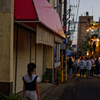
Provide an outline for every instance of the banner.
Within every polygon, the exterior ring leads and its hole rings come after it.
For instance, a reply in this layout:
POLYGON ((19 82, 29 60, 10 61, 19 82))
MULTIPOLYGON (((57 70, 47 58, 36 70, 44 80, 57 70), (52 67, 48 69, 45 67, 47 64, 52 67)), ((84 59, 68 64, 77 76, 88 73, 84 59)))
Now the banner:
POLYGON ((66 50, 67 57, 71 56, 72 52, 71 50, 67 49, 66 50))

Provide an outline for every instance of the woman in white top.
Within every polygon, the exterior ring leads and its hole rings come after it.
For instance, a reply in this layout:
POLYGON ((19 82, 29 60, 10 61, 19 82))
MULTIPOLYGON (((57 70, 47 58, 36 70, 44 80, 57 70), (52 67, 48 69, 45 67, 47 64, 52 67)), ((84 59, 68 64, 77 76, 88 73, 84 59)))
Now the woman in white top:
POLYGON ((86 75, 87 77, 90 76, 90 72, 92 64, 90 59, 89 61, 89 58, 87 58, 86 65, 86 75))
POLYGON ((80 71, 80 76, 81 78, 81 74, 82 72, 82 76, 83 78, 85 71, 84 73, 85 68, 85 64, 86 66, 84 59, 83 61, 83 57, 81 57, 81 59, 79 63, 80 71))
POLYGON ((95 63, 93 57, 91 57, 91 62, 92 64, 90 73, 92 77, 94 73, 94 65, 95 63))
POLYGON ((28 71, 27 70, 28 74, 26 74, 23 78, 23 96, 24 100, 40 100, 39 92, 38 81, 41 79, 39 77, 34 74, 36 70, 36 65, 33 63, 29 63, 27 67, 28 71))

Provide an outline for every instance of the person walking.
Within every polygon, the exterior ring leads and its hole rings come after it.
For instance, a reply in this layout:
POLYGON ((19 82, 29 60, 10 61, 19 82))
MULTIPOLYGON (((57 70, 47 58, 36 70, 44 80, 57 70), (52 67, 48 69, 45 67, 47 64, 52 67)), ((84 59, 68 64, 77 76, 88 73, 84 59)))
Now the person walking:
POLYGON ((73 67, 73 63, 71 58, 69 58, 68 65, 68 75, 71 76, 73 67))
POLYGON ((86 63, 86 77, 89 77, 90 75, 90 71, 92 66, 91 59, 87 58, 86 63))
POLYGON ((97 56, 97 59, 95 61, 95 65, 96 67, 95 66, 96 70, 96 75, 99 75, 99 61, 97 56))
POLYGON ((83 59, 83 57, 81 57, 81 59, 79 63, 80 71, 80 78, 81 76, 81 72, 82 74, 82 78, 84 75, 84 71, 86 63, 85 62, 83 59))
MULTIPOLYGON (((85 63, 87 61, 87 57, 85 55, 84 59, 85 63)), ((84 73, 86 73, 86 67, 84 70, 84 73)))
POLYGON ((79 57, 78 62, 77 73, 79 73, 80 67, 79 68, 79 63, 81 59, 81 57, 79 57))
POLYGON ((39 89, 38 84, 38 80, 39 82, 40 78, 34 74, 36 70, 36 65, 33 63, 29 63, 27 66, 27 72, 29 73, 24 76, 23 76, 22 80, 23 78, 23 96, 24 100, 40 100, 39 89))
POLYGON ((78 61, 76 56, 75 59, 73 63, 73 76, 75 76, 75 78, 77 73, 78 61))
POLYGON ((95 63, 93 57, 91 57, 91 61, 92 65, 90 73, 91 76, 93 76, 94 72, 94 65, 95 63))

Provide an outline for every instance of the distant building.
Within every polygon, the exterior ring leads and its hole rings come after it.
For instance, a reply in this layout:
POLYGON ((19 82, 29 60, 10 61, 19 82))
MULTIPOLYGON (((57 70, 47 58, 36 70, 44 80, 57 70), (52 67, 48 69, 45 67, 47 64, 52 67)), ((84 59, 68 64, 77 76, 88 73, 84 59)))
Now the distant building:
POLYGON ((77 45, 72 45, 73 51, 73 52, 77 52, 77 45))
POLYGON ((86 37, 87 35, 87 34, 84 24, 87 23, 87 19, 90 18, 88 19, 93 20, 93 16, 89 16, 87 12, 86 11, 86 16, 79 16, 79 19, 78 30, 77 43, 77 49, 78 51, 82 51, 82 45, 84 41, 86 41, 85 35, 86 37))

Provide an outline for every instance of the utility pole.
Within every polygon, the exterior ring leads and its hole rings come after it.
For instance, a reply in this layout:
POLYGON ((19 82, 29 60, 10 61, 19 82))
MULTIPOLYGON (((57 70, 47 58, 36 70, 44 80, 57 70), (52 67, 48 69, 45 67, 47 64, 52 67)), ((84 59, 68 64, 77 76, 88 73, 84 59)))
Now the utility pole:
MULTIPOLYGON (((67 6, 67 0, 64 0, 64 16, 63 21, 64 21, 63 25, 66 26, 66 14, 67 8, 66 10, 67 6)), ((66 30, 64 32, 66 35, 66 30)))
MULTIPOLYGON (((66 17, 67 5, 67 0, 64 0, 64 15, 63 22, 64 20, 63 25, 64 26, 66 27, 67 18, 66 17)), ((67 59, 66 52, 67 44, 65 47, 65 55, 64 53, 65 59, 65 81, 67 81, 67 59)), ((66 38, 67 40, 66 30, 65 28, 64 34, 65 33, 66 38)))
MULTIPOLYGON (((75 14, 72 14, 73 9, 78 7, 74 5, 75 6, 71 5, 70 6, 70 2, 69 0, 69 5, 68 14, 68 18, 70 18, 70 20, 68 22, 68 32, 69 38, 68 36, 68 41, 67 41, 70 46, 69 39, 71 39, 71 34, 72 36, 75 31, 75 25, 74 20, 75 14)), ((68 47, 69 47, 69 46, 68 45, 68 47)))
MULTIPOLYGON (((68 26, 68 34, 72 34, 70 32, 70 21, 69 19, 68 26)), ((71 5, 69 5, 69 17, 70 19, 71 9, 71 5)), ((68 43, 69 44, 69 42, 70 36, 67 41, 68 43)), ((69 46, 68 44, 68 48, 69 46)))

